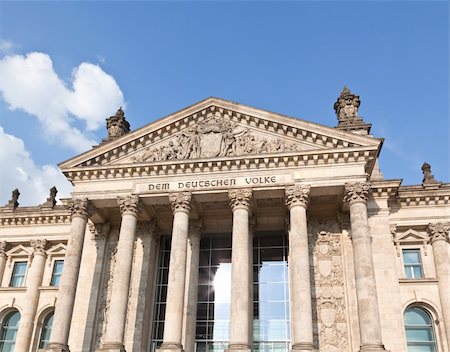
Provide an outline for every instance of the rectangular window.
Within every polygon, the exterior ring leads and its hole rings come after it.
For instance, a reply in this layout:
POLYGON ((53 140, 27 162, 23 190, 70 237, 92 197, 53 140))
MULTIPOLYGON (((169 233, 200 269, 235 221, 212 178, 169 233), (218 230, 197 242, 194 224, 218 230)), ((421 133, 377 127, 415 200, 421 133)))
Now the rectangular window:
POLYGON ((414 279, 423 278, 422 266, 420 253, 420 249, 403 249, 403 258, 405 274, 406 278, 410 279, 414 279))
POLYGON ((27 270, 27 262, 15 262, 14 264, 12 276, 11 275, 10 287, 20 287, 24 286, 26 270, 27 270))
POLYGON ((50 286, 59 286, 64 262, 63 260, 55 260, 53 268, 53 271, 50 286))

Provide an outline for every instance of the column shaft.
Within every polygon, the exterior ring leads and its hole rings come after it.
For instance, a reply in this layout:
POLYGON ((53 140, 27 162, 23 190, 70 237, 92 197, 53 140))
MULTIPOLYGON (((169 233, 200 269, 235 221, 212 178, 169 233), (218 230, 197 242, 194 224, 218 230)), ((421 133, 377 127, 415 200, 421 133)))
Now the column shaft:
POLYGON ((199 263, 200 243, 200 229, 191 224, 189 234, 189 242, 187 248, 187 263, 185 291, 185 316, 184 339, 183 345, 186 352, 195 352, 195 340, 197 308, 198 280, 199 263))
POLYGON ((27 290, 25 304, 22 312, 15 347, 17 351, 28 351, 31 341, 34 325, 35 316, 39 300, 39 286, 41 286, 46 260, 46 256, 44 248, 46 244, 45 240, 30 241, 34 249, 33 257, 29 273, 27 277, 27 290))
POLYGON ((174 214, 170 257, 165 318, 163 341, 159 351, 183 351, 182 340, 183 310, 184 302, 187 248, 187 243, 189 227, 189 217, 191 194, 187 193, 176 193, 169 196, 174 214))
POLYGON ((349 204, 355 274, 355 279, 358 308, 358 316, 360 331, 361 346, 360 351, 384 351, 384 347, 382 343, 381 329, 378 304, 376 284, 372 255, 371 238, 368 224, 367 205, 367 198, 370 187, 370 183, 357 183, 350 185, 346 185, 346 200, 349 204))
POLYGON ((312 306, 310 276, 310 268, 307 227, 307 218, 306 209, 308 202, 310 187, 308 186, 294 185, 296 186, 286 188, 286 203, 290 210, 289 252, 289 267, 291 294, 291 303, 292 345, 292 350, 299 351, 309 351, 313 350, 312 311, 312 306))
POLYGON ((7 258, 5 248, 6 250, 6 244, 8 244, 4 241, 0 241, 0 286, 1 288, 4 272, 7 258))
POLYGON ((449 225, 440 223, 435 224, 431 224, 427 227, 430 234, 433 251, 434 262, 435 264, 436 275, 438 279, 438 284, 441 306, 443 314, 444 328, 443 330, 447 332, 447 337, 448 347, 450 351, 450 261, 448 247, 448 233, 449 225))
POLYGON ((250 254, 252 247, 249 240, 250 234, 249 222, 250 210, 251 190, 236 190, 229 192, 233 214, 232 253, 232 275, 230 325, 230 339, 228 351, 250 351, 252 343, 251 339, 252 321, 253 316, 252 311, 253 302, 250 296, 251 290, 250 285, 253 285, 252 272, 250 269, 250 254))
POLYGON ((58 328, 52 329, 51 339, 47 349, 50 351, 65 352, 69 351, 68 340, 78 279, 81 259, 88 214, 88 203, 87 199, 73 199, 69 201, 68 205, 72 212, 72 219, 69 237, 59 289, 53 322, 53 326, 58 328))

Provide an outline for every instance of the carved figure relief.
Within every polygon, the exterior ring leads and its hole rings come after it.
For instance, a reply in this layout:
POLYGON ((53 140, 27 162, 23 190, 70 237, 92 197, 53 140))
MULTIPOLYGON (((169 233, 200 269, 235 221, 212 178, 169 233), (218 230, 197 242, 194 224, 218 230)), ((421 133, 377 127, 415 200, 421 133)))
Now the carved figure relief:
POLYGON ((311 269, 311 277, 314 282, 312 286, 316 290, 313 299, 313 320, 317 328, 314 332, 314 342, 321 352, 332 352, 345 351, 348 347, 347 324, 345 312, 346 308, 344 292, 341 239, 336 221, 325 221, 311 220, 309 227, 309 244, 313 259, 313 265, 311 269))
POLYGON ((281 139, 274 139, 260 138, 250 133, 248 128, 239 125, 223 117, 218 112, 216 115, 204 122, 192 125, 189 129, 178 134, 175 139, 159 147, 147 147, 145 151, 131 158, 131 162, 147 162, 220 157, 250 155, 250 154, 273 153, 288 151, 296 151, 300 149, 299 145, 294 143, 288 144, 284 143, 281 139))

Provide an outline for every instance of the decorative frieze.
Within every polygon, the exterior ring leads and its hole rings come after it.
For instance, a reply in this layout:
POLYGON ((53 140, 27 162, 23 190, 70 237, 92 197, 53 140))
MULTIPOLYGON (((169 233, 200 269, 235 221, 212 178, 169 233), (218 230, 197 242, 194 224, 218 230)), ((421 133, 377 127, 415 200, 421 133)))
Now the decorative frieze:
POLYGON ((190 205, 192 197, 191 193, 189 192, 179 192, 175 193, 170 193, 169 196, 169 200, 173 212, 180 211, 190 212, 191 207, 190 205))
POLYGON ((247 208, 247 209, 251 208, 252 204, 252 190, 250 189, 233 189, 228 192, 229 197, 230 201, 230 205, 233 211, 238 208, 241 207, 247 208))
POLYGON ((295 185, 293 186, 289 186, 285 188, 286 204, 290 210, 293 206, 302 206, 307 208, 309 202, 310 186, 308 185, 295 185))
POLYGON ((431 243, 433 243, 440 240, 447 241, 449 240, 449 234, 450 224, 448 223, 430 223, 427 228, 427 232, 429 233, 431 243))
POLYGON ((369 193, 371 186, 372 185, 368 182, 357 182, 353 183, 346 183, 345 186, 345 191, 344 202, 348 204, 349 205, 354 202, 367 202, 369 193))
POLYGON ((75 216, 88 217, 92 214, 92 209, 87 198, 73 198, 68 201, 67 206, 69 209, 71 213, 72 217, 75 216))
POLYGON ((119 206, 122 216, 126 213, 136 216, 140 211, 141 210, 139 202, 139 196, 135 195, 128 195, 123 197, 119 196, 117 199, 117 202, 119 206))

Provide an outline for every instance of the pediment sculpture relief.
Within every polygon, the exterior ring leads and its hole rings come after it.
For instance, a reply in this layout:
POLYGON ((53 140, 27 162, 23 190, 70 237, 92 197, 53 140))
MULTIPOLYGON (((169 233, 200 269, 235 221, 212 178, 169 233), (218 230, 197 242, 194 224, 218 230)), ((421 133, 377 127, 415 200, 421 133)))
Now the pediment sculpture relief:
POLYGON ((269 139, 255 135, 247 128, 222 117, 217 115, 208 120, 200 123, 195 124, 186 131, 181 132, 173 139, 167 143, 157 147, 152 146, 148 147, 142 152, 131 158, 131 162, 149 162, 171 160, 177 160, 237 156, 300 150, 300 145, 293 143, 288 143, 278 138, 269 139))

